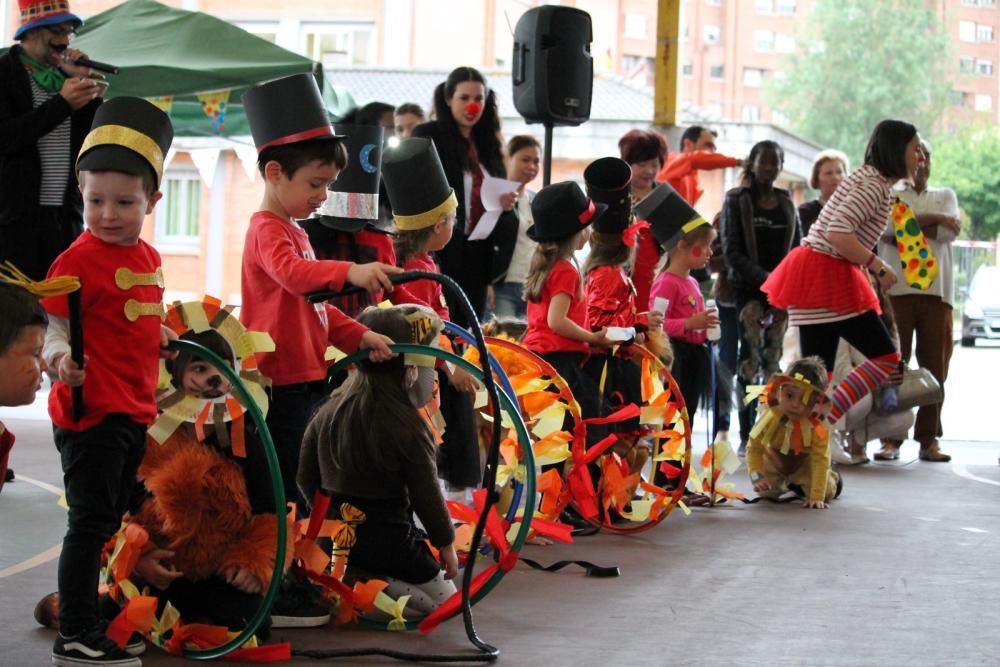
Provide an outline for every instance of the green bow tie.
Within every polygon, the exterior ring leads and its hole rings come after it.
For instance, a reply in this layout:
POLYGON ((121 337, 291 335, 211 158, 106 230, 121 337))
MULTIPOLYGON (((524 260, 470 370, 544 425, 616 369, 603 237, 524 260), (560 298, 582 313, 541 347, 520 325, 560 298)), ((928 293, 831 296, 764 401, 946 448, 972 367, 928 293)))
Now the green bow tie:
POLYGON ((44 90, 48 92, 60 92, 66 77, 57 67, 46 67, 25 53, 21 53, 20 57, 22 61, 33 69, 32 76, 38 85, 44 90))

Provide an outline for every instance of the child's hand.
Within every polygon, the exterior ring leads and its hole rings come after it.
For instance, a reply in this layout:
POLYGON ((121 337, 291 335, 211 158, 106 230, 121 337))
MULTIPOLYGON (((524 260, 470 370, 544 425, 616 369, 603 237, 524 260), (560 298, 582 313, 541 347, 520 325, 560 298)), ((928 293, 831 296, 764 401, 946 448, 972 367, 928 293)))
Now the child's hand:
POLYGON ((442 568, 444 571, 444 578, 449 580, 456 578, 458 571, 458 561, 454 543, 442 548, 439 551, 442 568))
POLYGON ((646 313, 647 317, 648 327, 651 330, 658 330, 662 329, 664 315, 658 311, 653 310, 646 313))
POLYGON ((616 343, 607 338, 607 327, 602 327, 602 328, 591 333, 591 338, 587 342, 596 347, 611 347, 616 343))
POLYGON ((152 586, 161 590, 167 589, 174 580, 184 576, 183 572, 178 571, 173 565, 167 562, 174 556, 174 552, 169 550, 156 548, 143 554, 136 564, 134 570, 137 575, 152 586))
POLYGON ((759 493, 764 492, 770 491, 772 487, 768 481, 764 479, 754 482, 753 487, 755 491, 759 493))
POLYGON ((803 505, 804 508, 823 509, 827 509, 829 506, 825 501, 819 500, 814 501, 806 500, 803 505))
POLYGON ((479 382, 469 373, 459 368, 455 368, 453 372, 448 376, 449 384, 461 392, 474 393, 479 389, 479 382))
POLYGON ((358 349, 365 349, 369 350, 369 359, 373 362, 377 362, 386 361, 396 356, 388 346, 394 342, 391 338, 369 330, 362 335, 358 349))
POLYGON ((161 325, 160 338, 160 357, 166 359, 175 359, 178 355, 178 351, 168 350, 167 347, 170 342, 178 339, 179 338, 176 332, 168 327, 161 325))
POLYGON ((352 264, 347 273, 347 281, 356 286, 361 287, 371 293, 384 289, 391 292, 393 287, 388 275, 398 274, 403 272, 402 268, 378 262, 363 264, 352 264))
POLYGON ((886 291, 894 285, 899 280, 896 274, 889 265, 883 264, 883 268, 885 269, 885 273, 880 276, 876 275, 877 280, 881 288, 886 291))
MULTIPOLYGON (((78 366, 69 353, 59 355, 55 361, 58 380, 72 387, 80 386, 84 383, 85 377, 85 368, 78 366)), ((89 361, 89 356, 84 354, 84 367, 89 361)))
POLYGON ((704 330, 721 324, 716 310, 710 309, 696 313, 685 320, 685 330, 704 330))
POLYGON ((254 594, 261 593, 263 589, 262 582, 254 576, 247 570, 238 566, 232 565, 223 570, 222 574, 226 581, 235 588, 246 593, 254 594))

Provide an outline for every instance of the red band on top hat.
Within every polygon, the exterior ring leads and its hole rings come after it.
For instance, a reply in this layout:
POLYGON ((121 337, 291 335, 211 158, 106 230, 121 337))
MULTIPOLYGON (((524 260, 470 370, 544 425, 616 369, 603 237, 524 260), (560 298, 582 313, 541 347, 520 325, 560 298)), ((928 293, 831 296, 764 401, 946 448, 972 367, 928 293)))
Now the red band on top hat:
POLYGON ((277 138, 256 148, 258 154, 267 148, 277 146, 318 138, 326 136, 333 137, 337 136, 332 125, 326 125, 317 128, 296 133, 277 138))
POLYGON ((579 214, 578 218, 583 226, 584 225, 590 222, 595 212, 595 205, 592 199, 588 198, 588 208, 579 214))

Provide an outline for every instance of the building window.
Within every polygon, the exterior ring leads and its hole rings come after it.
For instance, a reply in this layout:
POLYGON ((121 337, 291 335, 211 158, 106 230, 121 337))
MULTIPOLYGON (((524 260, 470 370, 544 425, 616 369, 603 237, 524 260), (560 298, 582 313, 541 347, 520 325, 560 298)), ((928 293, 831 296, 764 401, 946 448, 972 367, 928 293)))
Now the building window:
POLYGON ((236 22, 236 26, 256 36, 266 40, 272 43, 277 43, 277 39, 279 27, 278 22, 252 21, 236 22))
POLYGON ((721 65, 710 65, 710 78, 720 80, 724 77, 724 66, 720 64, 721 65))
POLYGON ((703 38, 706 43, 717 44, 721 42, 721 30, 719 26, 715 25, 705 25, 703 28, 703 38))
POLYGON ((996 3, 996 0, 978 0, 978 7, 995 7, 996 3))
POLYGON ((960 21, 959 26, 959 36, 961 41, 968 42, 972 42, 976 41, 976 26, 975 22, 969 21, 960 21))
POLYGON ((976 60, 976 72, 981 76, 991 76, 993 73, 993 65, 992 61, 988 60, 976 60))
POLYGON ((757 68, 744 68, 743 73, 743 84, 748 87, 760 87, 762 84, 764 70, 757 68))
POLYGON ((793 35, 779 33, 775 35, 775 50, 780 53, 794 53, 795 49, 795 39, 793 35))
POLYGON ((777 14, 789 16, 794 15, 796 10, 796 0, 776 0, 775 5, 775 10, 777 14))
POLYGON ((774 0, 756 0, 755 5, 757 13, 762 14, 774 14, 774 0))
POLYGON ((320 63, 325 67, 362 66, 375 64, 375 34, 373 25, 366 23, 304 23, 302 29, 303 54, 320 63))
POLYGON ((979 42, 993 42, 993 28, 991 25, 977 24, 976 33, 976 40, 979 42))
POLYGON ((158 245, 196 247, 200 246, 200 214, 201 182, 197 171, 184 169, 167 170, 161 185, 164 200, 155 208, 155 240, 158 245))
POLYGON ((755 51, 770 52, 774 50, 775 35, 772 31, 762 30, 754 30, 753 35, 754 45, 755 51))
POLYGON ((721 6, 722 2, 722 0, 705 0, 706 4, 708 5, 717 6, 721 6))
POLYGON ((788 116, 782 112, 777 110, 773 110, 771 114, 772 118, 772 123, 776 125, 787 127, 790 123, 788 116))
POLYGON ((647 35, 647 20, 646 16, 639 14, 626 13, 624 21, 624 31, 625 37, 639 39, 644 39, 647 35))
POLYGON ((965 6, 977 6, 978 4, 978 0, 961 0, 961 4, 965 6))
POLYGON ((992 96, 988 95, 976 94, 974 103, 976 111, 986 112, 992 110, 992 96))
POLYGON ((952 106, 959 107, 965 107, 966 103, 967 93, 960 91, 951 91, 951 102, 952 106))
POLYGON ((682 74, 685 76, 693 76, 693 63, 684 63, 682 66, 682 74))
POLYGON ((754 105, 744 105, 742 109, 741 118, 743 122, 758 122, 760 119, 760 110, 758 106, 754 105))
POLYGON ((975 62, 974 58, 967 56, 960 56, 959 70, 961 74, 971 74, 975 72, 975 62))

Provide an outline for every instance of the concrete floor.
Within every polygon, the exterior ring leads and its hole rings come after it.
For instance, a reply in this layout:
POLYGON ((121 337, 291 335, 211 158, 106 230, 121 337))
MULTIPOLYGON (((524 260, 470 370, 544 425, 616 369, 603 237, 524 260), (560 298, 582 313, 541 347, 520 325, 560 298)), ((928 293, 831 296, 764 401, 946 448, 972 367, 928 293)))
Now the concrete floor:
MULTIPOLYGON (((998 444, 945 441, 942 448, 956 456, 952 465, 915 462, 916 445, 906 444, 903 461, 844 469, 845 494, 827 511, 804 510, 797 504, 729 505, 695 510, 690 518, 676 512, 657 528, 637 536, 596 535, 566 546, 526 547, 524 555, 547 562, 573 557, 622 568, 620 579, 590 579, 571 569, 549 575, 518 566, 474 610, 480 638, 500 648, 503 665, 1000 665, 1000 473, 998 444)), ((36 627, 31 615, 35 601, 55 588, 56 559, 65 523, 64 511, 55 504, 60 485, 59 465, 46 421, 5 420, 19 438, 11 462, 21 479, 5 487, 0 499, 0 666, 48 665, 53 632, 36 627)), ((429 636, 331 628, 275 632, 298 648, 356 648, 373 646, 423 653, 469 653, 461 620, 455 618, 429 636)), ((174 665, 182 662, 150 648, 144 665, 174 665)), ((352 658, 340 664, 400 664, 384 658, 352 658)), ((736 479, 745 492, 748 485, 740 474, 736 479)), ((322 664, 297 658, 295 664, 322 664)))

